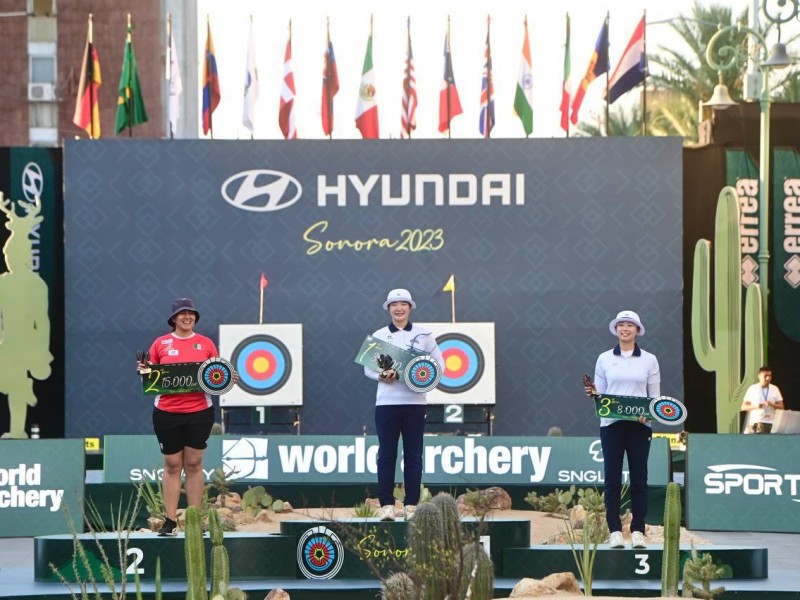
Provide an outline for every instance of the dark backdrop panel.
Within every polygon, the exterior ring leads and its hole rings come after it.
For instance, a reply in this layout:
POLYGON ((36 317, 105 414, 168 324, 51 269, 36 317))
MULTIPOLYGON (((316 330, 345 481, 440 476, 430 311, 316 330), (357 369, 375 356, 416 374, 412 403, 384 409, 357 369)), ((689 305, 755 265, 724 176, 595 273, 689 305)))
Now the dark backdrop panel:
MULTIPOLYGON (((41 215, 43 219, 35 233, 31 235, 33 255, 33 268, 48 286, 48 309, 50 325, 50 352, 53 356, 50 376, 42 381, 34 380, 33 388, 38 404, 27 411, 26 430, 30 433, 31 425, 38 424, 41 437, 61 438, 64 434, 64 299, 63 226, 63 195, 62 152, 61 148, 41 148, 14 147, 0 149, 0 189, 6 198, 16 205, 20 200, 31 203, 38 194, 41 200, 41 215)), ((0 392, 0 434, 9 430, 8 397, 0 392)), ((0 248, 4 247, 10 234, 6 226, 6 215, 0 213, 0 248)), ((7 299, 0 298, 2 318, 14 318, 13 307, 7 305, 7 299)), ((0 274, 9 272, 4 256, 0 253, 0 274)), ((23 210, 16 206, 17 214, 23 214, 23 210)))
MULTIPOLYGON (((595 433, 598 425, 580 385, 580 374, 593 371, 596 356, 615 342, 606 325, 619 309, 637 309, 649 330, 641 345, 660 357, 664 393, 682 396, 682 173, 680 140, 656 138, 515 141, 318 141, 278 142, 101 140, 68 142, 65 151, 66 192, 67 435, 150 433, 150 400, 142 398, 134 370, 134 353, 165 331, 170 302, 175 296, 193 296, 202 315, 198 330, 216 339, 219 323, 255 323, 258 319, 260 273, 268 275, 264 322, 304 324, 304 380, 303 433, 361 433, 365 423, 371 433, 375 386, 352 360, 364 336, 386 323, 381 305, 389 288, 410 287, 418 306, 412 318, 419 321, 450 321, 450 295, 440 290, 452 272, 456 274, 456 319, 496 322, 497 376, 496 434, 503 435, 540 435, 556 424, 569 436, 595 433), (303 190, 295 204, 270 212, 245 211, 226 202, 220 189, 231 176, 254 169, 275 170, 296 178, 303 190), (390 248, 323 250, 311 255, 303 233, 323 220, 328 230, 312 234, 318 240, 402 239, 403 229, 442 229, 442 248, 411 253, 390 248), (481 183, 487 174, 510 174, 512 204, 481 203, 481 183), (402 197, 401 174, 410 176, 409 202, 383 199, 380 179, 362 202, 348 175, 363 180, 390 173, 385 196, 402 197), (474 176, 479 185, 476 205, 457 205, 448 201, 451 176, 474 176), (429 187, 421 198, 415 195, 415 175, 442 175, 444 199, 438 206, 429 187), (318 200, 320 176, 329 188, 341 181, 342 202, 318 200), (524 180, 523 203, 516 204, 515 182, 524 180)), ((291 196, 292 187, 272 198, 278 204, 291 196)))

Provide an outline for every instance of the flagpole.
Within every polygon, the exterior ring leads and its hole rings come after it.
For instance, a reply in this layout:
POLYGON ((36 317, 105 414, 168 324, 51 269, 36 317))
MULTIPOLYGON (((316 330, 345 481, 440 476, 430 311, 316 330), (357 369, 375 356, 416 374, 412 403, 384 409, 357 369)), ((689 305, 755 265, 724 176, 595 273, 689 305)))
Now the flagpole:
MULTIPOLYGON (((249 16, 250 22, 251 34, 252 36, 253 21, 253 17, 252 12, 249 16)), ((253 130, 251 130, 250 139, 252 140, 254 139, 254 135, 253 130)), ((290 23, 289 27, 290 33, 290 42, 291 40, 291 20, 288 22, 290 23)), ((253 121, 255 120, 253 117, 253 121)))
MULTIPOLYGON (((451 139, 451 86, 448 78, 446 94, 447 104, 447 117, 448 139, 451 139)), ((447 60, 451 60, 450 35, 450 15, 448 15, 447 24, 447 60)), ((447 69, 447 64, 445 68, 447 69)))
POLYGON ((455 308, 455 284, 453 284, 453 289, 451 289, 451 315, 452 323, 456 323, 455 308))
POLYGON ((326 76, 325 81, 325 100, 327 108, 327 112, 329 121, 329 127, 328 138, 332 140, 333 123, 332 112, 333 108, 332 104, 331 85, 331 57, 329 51, 331 46, 330 35, 329 15, 326 19, 327 43, 325 53, 326 66, 325 71, 326 76))
MULTIPOLYGON (((129 68, 127 86, 127 95, 126 102, 128 106, 128 126, 129 138, 132 138, 133 102, 133 93, 131 75, 132 77, 132 69, 129 68)), ((131 14, 127 12, 127 25, 126 54, 132 43, 132 33, 131 14)))
MULTIPOLYGON (((408 95, 410 88, 410 57, 411 49, 410 26, 410 15, 407 18, 407 59, 409 62, 407 69, 405 80, 404 92, 408 95)), ((411 125, 408 112, 408 104, 407 102, 406 111, 406 133, 408 138, 411 139, 411 125)), ((408 100, 410 102, 410 96, 408 100)))
POLYGON ((87 69, 87 74, 92 76, 89 88, 89 108, 90 135, 90 139, 95 139, 94 122, 94 94, 92 93, 94 88, 94 67, 93 44, 93 15, 90 11, 89 15, 88 34, 90 51, 88 54, 88 59, 91 69, 87 69))
MULTIPOLYGON (((263 318, 264 296, 264 291, 263 280, 260 284, 260 297, 259 320, 259 324, 263 324, 263 318)), ((263 273, 262 276, 263 278, 263 273)))
MULTIPOLYGON (((171 12, 167 12, 167 29, 165 77, 168 83, 167 88, 167 105, 169 108, 170 97, 170 91, 169 84, 172 74, 171 70, 172 60, 172 23, 171 12)), ((174 140, 174 132, 172 126, 172 122, 170 118, 170 112, 168 107, 167 113, 168 121, 169 138, 174 140)))
MULTIPOLYGON (((206 79, 203 85, 209 85, 210 69, 208 63, 208 55, 210 35, 210 15, 207 13, 207 33, 206 50, 204 58, 206 65, 205 71, 206 73, 206 79)), ((213 120, 212 95, 210 85, 209 87, 209 129, 210 139, 214 139, 213 132, 213 120)))
POLYGON ((643 77, 642 100, 642 135, 647 137, 647 119, 646 115, 647 105, 646 101, 647 97, 646 90, 646 85, 648 73, 648 66, 646 46, 646 32, 647 28, 646 15, 646 9, 643 13, 644 26, 643 31, 643 77))
MULTIPOLYGON (((609 23, 610 19, 610 11, 607 11, 605 23, 606 29, 606 59, 607 63, 605 67, 606 75, 606 90, 608 90, 609 83, 610 59, 609 53, 610 39, 609 23)), ((609 106, 608 93, 606 93, 605 102, 605 132, 607 138, 609 134, 609 106)))
MULTIPOLYGON (((570 94, 571 95, 571 56, 567 57, 568 54, 571 54, 570 49, 570 20, 569 13, 565 12, 566 30, 565 60, 565 64, 569 60, 570 68, 570 82, 565 81, 561 84, 565 86, 568 85, 570 94)), ((571 97, 567 100, 567 127, 565 133, 567 140, 570 136, 570 129, 569 108, 571 101, 571 97)))
MULTIPOLYGON (((527 14, 526 12, 524 19, 525 39, 528 40, 528 29, 527 14)), ((531 135, 526 132, 526 138, 527 140, 530 136, 531 135)), ((532 66, 531 64, 531 68, 532 70, 532 66)))
POLYGON ((489 139, 491 134, 489 125, 491 120, 490 113, 490 108, 492 100, 491 94, 492 90, 491 58, 490 39, 490 15, 487 13, 487 55, 486 59, 487 63, 487 103, 484 120, 485 134, 485 139, 489 139))

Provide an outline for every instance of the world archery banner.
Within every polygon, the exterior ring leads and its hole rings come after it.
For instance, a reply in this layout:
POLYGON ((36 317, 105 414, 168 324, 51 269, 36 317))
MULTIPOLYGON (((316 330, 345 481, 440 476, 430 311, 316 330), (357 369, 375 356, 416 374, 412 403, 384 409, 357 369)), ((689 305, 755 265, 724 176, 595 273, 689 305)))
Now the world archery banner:
POLYGON ((436 389, 427 393, 427 402, 433 404, 496 404, 495 377, 495 330, 494 323, 420 323, 420 325, 431 330, 434 334, 444 360, 442 377, 436 389))
POLYGON ((239 376, 238 384, 220 399, 220 406, 297 406, 303 404, 303 365, 302 324, 290 324, 250 325, 246 324, 221 324, 219 328, 220 354, 232 363, 239 376))
POLYGON ((787 336, 796 341, 800 342, 800 268, 800 158, 795 150, 775 150, 774 155, 774 167, 773 210, 774 236, 773 249, 774 257, 772 294, 776 324, 787 336))

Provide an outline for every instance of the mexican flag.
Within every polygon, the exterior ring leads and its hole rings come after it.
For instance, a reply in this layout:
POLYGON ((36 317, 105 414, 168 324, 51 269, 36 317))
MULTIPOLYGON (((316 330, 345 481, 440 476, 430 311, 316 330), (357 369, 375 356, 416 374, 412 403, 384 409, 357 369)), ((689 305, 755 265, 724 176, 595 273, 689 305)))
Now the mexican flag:
POLYGON ((375 95, 374 74, 372 56, 372 34, 370 31, 359 90, 358 101, 356 112, 356 126, 360 131, 363 139, 376 139, 379 137, 378 110, 375 95))

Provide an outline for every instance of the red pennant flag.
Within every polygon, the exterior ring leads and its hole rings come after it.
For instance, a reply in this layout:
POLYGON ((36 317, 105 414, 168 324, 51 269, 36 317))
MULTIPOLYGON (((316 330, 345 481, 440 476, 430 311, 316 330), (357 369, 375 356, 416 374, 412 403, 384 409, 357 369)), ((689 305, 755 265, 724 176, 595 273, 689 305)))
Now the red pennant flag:
POLYGON ((260 289, 263 290, 267 287, 269 282, 267 278, 265 277, 264 273, 261 274, 260 285, 260 289))

